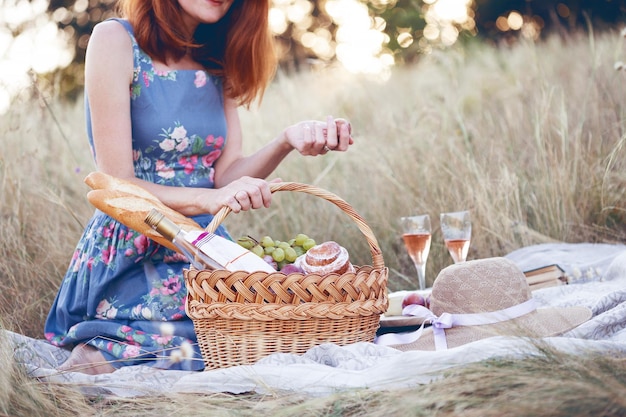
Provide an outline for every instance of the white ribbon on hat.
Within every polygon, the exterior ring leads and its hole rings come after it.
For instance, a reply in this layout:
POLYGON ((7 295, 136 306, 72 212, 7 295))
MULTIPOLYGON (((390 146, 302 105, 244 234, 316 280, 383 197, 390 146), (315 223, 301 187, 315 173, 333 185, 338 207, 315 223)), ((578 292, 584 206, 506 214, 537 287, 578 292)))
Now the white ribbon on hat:
POLYGON ((497 323, 517 318, 530 313, 536 310, 536 306, 535 299, 532 298, 520 304, 500 310, 491 312, 457 314, 443 313, 439 316, 437 316, 424 306, 418 305, 412 305, 406 306, 403 310, 403 315, 426 317, 419 329, 413 332, 397 333, 388 333, 376 337, 374 343, 384 345, 396 345, 413 343, 419 339, 426 323, 432 324, 435 347, 436 350, 447 350, 447 343, 445 329, 460 326, 477 326, 497 323))

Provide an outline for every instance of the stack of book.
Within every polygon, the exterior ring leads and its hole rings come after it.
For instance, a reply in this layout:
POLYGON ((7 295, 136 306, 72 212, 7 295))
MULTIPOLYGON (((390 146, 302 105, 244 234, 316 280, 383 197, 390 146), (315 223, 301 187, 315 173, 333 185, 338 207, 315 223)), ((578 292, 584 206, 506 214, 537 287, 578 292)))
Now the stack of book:
POLYGON ((526 277, 531 290, 532 291, 542 288, 567 284, 568 280, 565 272, 558 264, 552 264, 530 270, 524 271, 526 277))

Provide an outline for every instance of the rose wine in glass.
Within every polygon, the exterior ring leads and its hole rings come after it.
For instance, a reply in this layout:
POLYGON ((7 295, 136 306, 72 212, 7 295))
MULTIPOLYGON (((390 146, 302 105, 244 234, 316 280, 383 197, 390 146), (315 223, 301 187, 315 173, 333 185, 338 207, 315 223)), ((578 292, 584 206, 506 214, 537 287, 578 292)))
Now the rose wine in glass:
POLYGON ((442 213, 440 216, 441 228, 444 239, 445 245, 455 263, 465 262, 469 251, 471 236, 471 224, 469 211, 462 211, 458 212, 442 213))
POLYGON ((432 237, 430 219, 428 215, 420 215, 416 216, 402 217, 401 222, 403 234, 403 240, 407 251, 417 269, 419 290, 426 290, 425 273, 426 263, 429 253, 432 237))
POLYGON ((463 262, 466 260, 469 249, 470 243, 470 239, 452 239, 448 240, 445 240, 445 245, 449 252, 455 263, 463 262))

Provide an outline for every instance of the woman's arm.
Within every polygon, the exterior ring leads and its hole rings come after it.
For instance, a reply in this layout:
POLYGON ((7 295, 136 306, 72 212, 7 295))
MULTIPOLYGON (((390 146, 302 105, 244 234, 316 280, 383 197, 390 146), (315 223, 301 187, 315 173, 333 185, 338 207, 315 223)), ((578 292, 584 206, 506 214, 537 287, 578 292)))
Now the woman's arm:
POLYGON ((85 66, 85 88, 90 107, 96 164, 100 170, 111 175, 124 178, 134 177, 132 150, 129 85, 131 84, 133 73, 133 57, 131 39, 121 24, 114 21, 106 21, 95 26, 87 48, 85 66))
POLYGON ((312 120, 299 122, 285 129, 272 141, 255 153, 249 156, 244 156, 242 149, 242 132, 236 105, 233 100, 227 100, 225 107, 228 130, 227 148, 223 152, 216 164, 215 181, 216 187, 225 185, 242 176, 265 178, 271 174, 285 157, 293 150, 297 150, 300 154, 313 156, 326 154, 329 150, 340 151, 346 151, 353 142, 349 123, 343 119, 335 119, 329 115, 325 122, 312 120))

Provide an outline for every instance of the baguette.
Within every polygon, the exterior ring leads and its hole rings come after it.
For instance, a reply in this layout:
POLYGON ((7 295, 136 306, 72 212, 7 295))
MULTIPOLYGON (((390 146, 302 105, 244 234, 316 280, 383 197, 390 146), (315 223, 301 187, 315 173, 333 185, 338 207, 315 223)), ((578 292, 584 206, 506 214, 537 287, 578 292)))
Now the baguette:
POLYGON ((156 242, 169 248, 178 251, 175 245, 145 223, 145 219, 151 209, 157 209, 169 219, 185 230, 202 230, 201 226, 191 219, 165 205, 155 196, 148 191, 130 182, 98 172, 89 174, 84 181, 93 189, 87 193, 88 201, 94 206, 111 217, 130 228, 145 235, 156 242))
POLYGON ((94 190, 99 189, 105 189, 121 191, 140 197, 160 203, 160 200, 154 195, 145 189, 129 181, 109 175, 98 171, 89 173, 83 181, 94 190))

